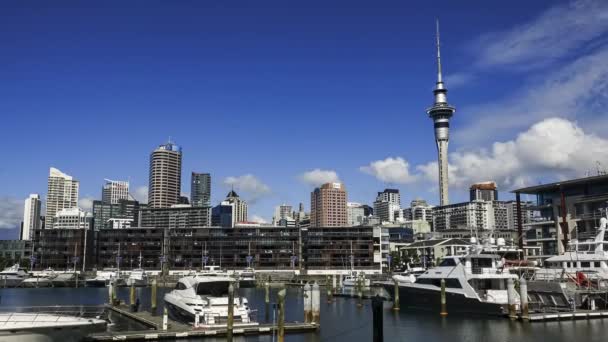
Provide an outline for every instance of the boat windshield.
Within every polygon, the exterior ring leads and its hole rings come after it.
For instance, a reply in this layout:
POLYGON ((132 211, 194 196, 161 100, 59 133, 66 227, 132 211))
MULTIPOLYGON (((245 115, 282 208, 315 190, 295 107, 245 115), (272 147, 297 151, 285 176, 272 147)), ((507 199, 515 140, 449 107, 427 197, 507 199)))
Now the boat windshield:
POLYGON ((217 297, 227 295, 228 293, 228 288, 231 282, 227 281, 216 281, 212 282, 204 282, 198 283, 197 288, 197 295, 205 295, 217 297))

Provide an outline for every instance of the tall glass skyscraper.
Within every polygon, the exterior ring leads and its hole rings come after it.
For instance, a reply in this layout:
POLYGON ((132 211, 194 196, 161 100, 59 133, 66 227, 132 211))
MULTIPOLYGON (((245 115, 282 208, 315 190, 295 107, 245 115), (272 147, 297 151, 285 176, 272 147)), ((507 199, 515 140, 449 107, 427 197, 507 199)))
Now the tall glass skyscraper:
POLYGON ((211 177, 209 173, 200 173, 192 172, 191 179, 191 194, 190 201, 192 206, 211 206, 211 177))

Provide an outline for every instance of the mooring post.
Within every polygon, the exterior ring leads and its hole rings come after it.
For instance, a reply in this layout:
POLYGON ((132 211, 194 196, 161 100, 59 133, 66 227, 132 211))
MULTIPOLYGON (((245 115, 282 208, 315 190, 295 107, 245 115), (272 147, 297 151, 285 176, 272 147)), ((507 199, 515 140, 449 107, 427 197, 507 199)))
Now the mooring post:
POLYGON ((132 283, 130 289, 130 304, 132 312, 135 312, 135 308, 136 304, 135 305, 136 300, 136 296, 134 283, 132 283))
POLYGON ((383 302, 382 298, 378 295, 377 295, 372 298, 373 327, 373 342, 383 342, 383 302))
POLYGON ((312 322, 316 324, 316 325, 320 325, 320 289, 318 283, 315 282, 313 286, 312 287, 312 322))
POLYGON ((113 306, 114 305, 113 296, 113 283, 111 280, 108 285, 108 303, 113 306))
POLYGON ((112 290, 112 305, 116 305, 117 301, 117 292, 116 294, 117 288, 116 290, 117 284, 115 282, 111 282, 113 283, 112 290))
POLYGON ((441 306, 440 315, 443 316, 447 316, 448 312, 447 311, 446 290, 446 286, 445 279, 441 279, 441 306))
POLYGON ((264 285, 265 289, 265 319, 267 323, 269 321, 270 305, 270 285, 268 280, 267 280, 264 285))
POLYGON ((337 283, 336 274, 333 274, 332 277, 332 291, 335 295, 337 288, 337 283))
POLYGON ((509 318, 511 319, 515 319, 517 318, 516 313, 516 300, 515 295, 516 293, 515 288, 514 281, 512 278, 508 278, 510 279, 507 279, 507 292, 508 306, 508 310, 509 318))
POLYGON ((311 308, 312 310, 312 298, 311 285, 307 282, 304 286, 303 307, 304 305, 304 319, 305 323, 311 323, 312 319, 311 314, 312 316, 311 308))
POLYGON ((520 280, 520 300, 521 316, 522 320, 529 320, 528 300, 527 287, 527 282, 526 280, 523 276, 520 280))
POLYGON ((340 274, 338 280, 338 284, 341 291, 343 288, 343 276, 344 275, 340 274))
POLYGON ((332 301, 332 291, 330 281, 330 277, 328 274, 326 278, 327 294, 327 303, 331 303, 332 301))
POLYGON ((361 308, 363 305, 363 299, 362 282, 361 277, 358 277, 356 281, 356 285, 358 298, 357 307, 361 308))
POLYGON ((168 312, 166 306, 163 309, 163 317, 162 326, 162 330, 166 331, 168 328, 168 312))
POLYGON ((232 283, 233 282, 231 282, 228 289, 228 310, 227 327, 226 338, 227 342, 232 342, 233 340, 233 336, 234 314, 234 287, 232 283))
POLYGON ((79 274, 76 272, 74 273, 75 277, 75 288, 78 288, 79 284, 79 274))
POLYGON ((395 278, 394 283, 394 287, 393 306, 393 310, 395 311, 399 311, 400 309, 399 289, 398 281, 395 278))
POLYGON ((197 310, 195 313, 194 324, 194 328, 199 328, 200 316, 200 314, 197 310))
POLYGON ((156 315, 157 307, 157 280, 155 277, 152 281, 151 292, 151 313, 153 316, 156 315))
POLYGON ((278 293, 278 308, 279 312, 278 323, 278 342, 284 342, 284 338, 285 332, 284 334, 285 318, 285 301, 286 291, 285 289, 281 289, 278 293))

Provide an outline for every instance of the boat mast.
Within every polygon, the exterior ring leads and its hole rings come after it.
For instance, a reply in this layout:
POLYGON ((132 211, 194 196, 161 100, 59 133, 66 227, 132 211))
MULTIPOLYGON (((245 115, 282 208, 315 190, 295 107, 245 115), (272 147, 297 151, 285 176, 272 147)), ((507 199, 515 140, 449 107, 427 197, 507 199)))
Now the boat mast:
POLYGON ((351 267, 351 271, 354 272, 354 260, 353 247, 353 243, 351 239, 351 244, 350 248, 351 252, 350 257, 351 267))
POLYGON ((142 252, 140 247, 139 263, 139 269, 142 269, 142 252))

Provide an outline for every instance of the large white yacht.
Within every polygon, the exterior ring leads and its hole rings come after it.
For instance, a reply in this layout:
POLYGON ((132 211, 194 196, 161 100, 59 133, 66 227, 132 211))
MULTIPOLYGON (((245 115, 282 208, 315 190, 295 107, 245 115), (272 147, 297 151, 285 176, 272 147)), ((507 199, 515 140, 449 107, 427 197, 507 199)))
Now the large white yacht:
MULTIPOLYGON (((426 310, 439 311, 440 305, 441 280, 445 279, 447 309, 449 313, 474 313, 494 315, 504 315, 508 304, 507 279, 518 279, 518 275, 503 271, 500 256, 493 254, 482 254, 483 249, 478 245, 472 245, 468 254, 461 256, 450 256, 443 259, 437 267, 431 268, 421 275, 412 283, 399 283, 400 305, 405 308, 413 308, 426 310)), ((394 285, 385 283, 385 289, 394 296, 394 285)))
POLYGON ((550 257, 544 261, 545 268, 537 270, 535 274, 535 280, 560 280, 564 281, 569 280, 580 283, 579 285, 591 285, 604 287, 608 286, 608 241, 605 240, 605 233, 608 223, 608 219, 601 217, 598 232, 594 239, 583 241, 576 239, 570 241, 567 251, 561 255, 550 257))
POLYGON ((0 272, 0 286, 9 287, 16 287, 20 286, 23 281, 24 280, 29 277, 29 275, 24 268, 20 267, 18 263, 12 266, 7 268, 0 272))
MULTIPOLYGON (((189 324, 193 324, 197 313, 199 317, 199 326, 212 326, 226 324, 228 315, 228 288, 231 282, 235 282, 234 278, 222 276, 187 276, 189 277, 180 278, 176 285, 175 289, 164 295, 164 301, 173 319, 189 324)), ((258 325, 252 319, 252 312, 249 307, 247 299, 239 296, 235 296, 234 301, 234 322, 235 326, 244 325, 258 325)))
POLYGON ((239 273, 238 282, 239 280, 239 287, 242 288, 252 288, 256 286, 255 270, 250 267, 248 267, 239 273))

